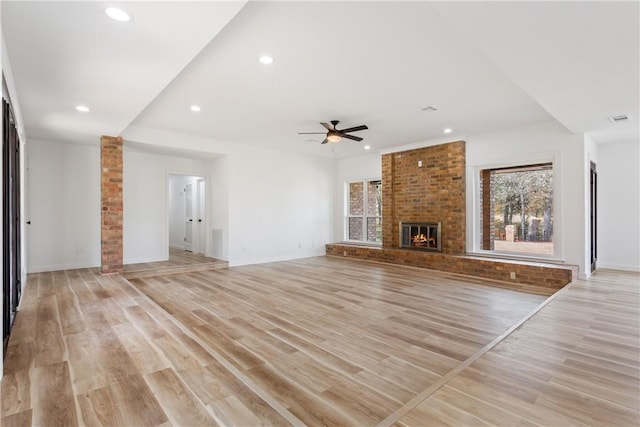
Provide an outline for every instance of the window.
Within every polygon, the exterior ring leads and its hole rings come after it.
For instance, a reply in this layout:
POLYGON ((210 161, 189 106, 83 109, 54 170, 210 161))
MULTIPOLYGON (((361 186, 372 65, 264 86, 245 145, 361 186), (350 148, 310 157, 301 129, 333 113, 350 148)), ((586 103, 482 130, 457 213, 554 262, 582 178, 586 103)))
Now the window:
POLYGON ((481 212, 481 246, 483 250, 515 253, 538 256, 554 256, 553 233, 553 171, 551 162, 544 164, 482 170, 480 174, 481 212))
POLYGON ((347 200, 346 239, 352 241, 362 241, 378 243, 382 243, 382 188, 380 180, 352 182, 347 184, 347 200))

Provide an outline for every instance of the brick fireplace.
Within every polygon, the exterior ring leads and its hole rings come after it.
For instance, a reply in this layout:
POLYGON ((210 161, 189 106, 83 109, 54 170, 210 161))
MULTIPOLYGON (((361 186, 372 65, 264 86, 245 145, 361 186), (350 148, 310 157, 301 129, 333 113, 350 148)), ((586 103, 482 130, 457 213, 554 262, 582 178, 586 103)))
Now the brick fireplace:
POLYGON ((382 155, 382 164, 383 248, 400 248, 400 223, 437 222, 441 223, 441 252, 448 254, 465 254, 465 232, 466 228, 465 215, 465 145, 464 140, 450 143, 401 152, 382 155))
POLYGON ((465 141, 458 141, 445 144, 382 155, 382 247, 368 247, 346 244, 326 244, 326 255, 348 257, 425 268, 538 286, 554 290, 559 289, 577 277, 577 268, 573 266, 484 258, 466 255, 465 141), (429 244, 428 235, 421 251, 402 247, 402 224, 419 224, 434 223, 440 225, 437 241, 440 251, 424 250, 429 244), (512 279, 511 273, 515 274, 516 279, 512 279))

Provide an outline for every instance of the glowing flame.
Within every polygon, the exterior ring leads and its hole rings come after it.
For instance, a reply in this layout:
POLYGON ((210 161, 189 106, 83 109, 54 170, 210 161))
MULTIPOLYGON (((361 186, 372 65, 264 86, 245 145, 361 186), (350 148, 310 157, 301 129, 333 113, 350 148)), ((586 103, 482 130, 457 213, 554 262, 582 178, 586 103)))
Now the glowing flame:
POLYGON ((427 237, 425 234, 422 233, 414 235, 411 239, 413 245, 417 246, 421 246, 425 245, 425 243, 430 247, 436 247, 436 240, 434 236, 427 237))

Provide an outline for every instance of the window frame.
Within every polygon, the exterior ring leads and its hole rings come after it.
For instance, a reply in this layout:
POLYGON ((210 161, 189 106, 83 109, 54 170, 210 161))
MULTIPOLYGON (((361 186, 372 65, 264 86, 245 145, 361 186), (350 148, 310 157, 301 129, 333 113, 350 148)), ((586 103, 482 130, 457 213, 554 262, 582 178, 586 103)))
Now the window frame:
POLYGON ((382 244, 382 236, 380 237, 380 241, 372 241, 367 239, 367 226, 369 218, 378 218, 382 227, 382 209, 380 209, 380 215, 368 215, 369 199, 367 185, 372 182, 379 182, 379 185, 382 185, 382 178, 372 178, 370 179, 362 179, 345 181, 344 202, 344 232, 343 234, 344 242, 381 246, 382 244), (351 197, 351 184, 355 183, 359 183, 363 184, 363 206, 362 215, 351 215, 350 203, 351 197), (362 218, 362 232, 363 240, 349 239, 349 223, 351 218, 362 218))
POLYGON ((474 255, 493 258, 523 260, 538 261, 554 263, 563 263, 563 224, 561 190, 562 186, 562 175, 558 165, 562 164, 560 152, 553 152, 545 155, 497 163, 468 165, 467 170, 468 177, 467 181, 468 187, 472 189, 467 195, 467 225, 469 232, 467 236, 467 253, 474 255), (541 164, 550 164, 553 172, 553 196, 552 201, 554 222, 553 223, 553 254, 549 255, 517 252, 511 252, 483 249, 481 222, 482 215, 481 190, 482 181, 481 174, 483 170, 493 170, 524 169, 541 164))

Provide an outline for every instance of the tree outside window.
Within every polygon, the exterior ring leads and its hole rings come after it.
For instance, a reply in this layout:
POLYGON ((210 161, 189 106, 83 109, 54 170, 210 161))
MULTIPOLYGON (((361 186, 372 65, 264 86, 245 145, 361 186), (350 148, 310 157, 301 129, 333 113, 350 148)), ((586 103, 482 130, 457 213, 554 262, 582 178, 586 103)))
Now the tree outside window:
POLYGON ((482 249, 489 250, 520 253, 534 255, 553 256, 553 174, 552 163, 509 168, 481 170, 482 214, 482 249))

